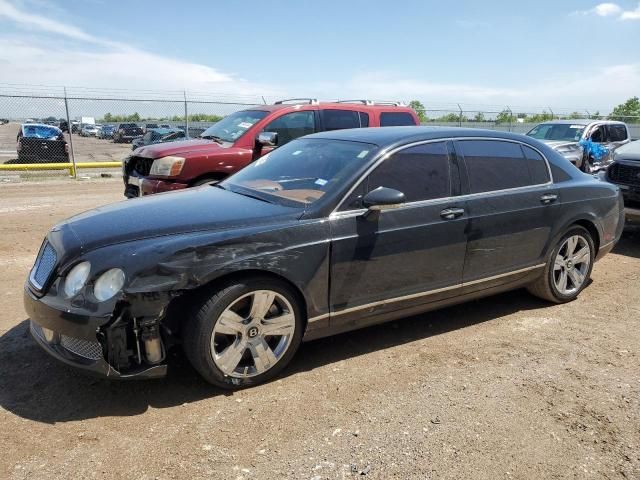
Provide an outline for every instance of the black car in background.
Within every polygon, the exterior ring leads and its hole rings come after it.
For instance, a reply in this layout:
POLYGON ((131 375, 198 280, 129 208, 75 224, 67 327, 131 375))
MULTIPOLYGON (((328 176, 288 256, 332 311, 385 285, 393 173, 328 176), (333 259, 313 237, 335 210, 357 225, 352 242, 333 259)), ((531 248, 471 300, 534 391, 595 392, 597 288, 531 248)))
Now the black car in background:
MULTIPOLYGON (((613 248, 625 223, 620 188, 581 172, 551 148, 531 137, 482 130, 417 127, 390 127, 331 131, 302 137, 277 148, 220 183, 118 203, 81 214, 55 226, 45 239, 24 288, 25 307, 31 320, 31 334, 42 347, 60 361, 112 378, 164 376, 168 350, 179 343, 194 366, 207 381, 227 389, 252 385, 271 379, 291 360, 302 340, 310 340, 525 286, 535 295, 554 303, 573 301, 587 285, 594 262, 613 248)), ((261 133, 261 141, 275 143, 277 133, 261 133)))
POLYGON ((143 136, 137 138, 132 141, 132 151, 140 147, 153 144, 181 140, 186 139, 186 134, 183 130, 177 129, 153 128, 147 130, 143 136))
POLYGON ((113 133, 113 143, 121 143, 125 142, 130 143, 134 139, 143 135, 143 130, 137 124, 133 123, 119 123, 113 133))
POLYGON ((619 186, 623 194, 627 219, 629 222, 640 224, 640 139, 620 147, 613 153, 613 162, 608 168, 606 172, 606 179, 611 182, 619 186))
POLYGON ((68 145, 62 131, 57 127, 44 124, 30 123, 21 125, 20 131, 17 136, 17 149, 19 163, 56 163, 69 161, 68 145))

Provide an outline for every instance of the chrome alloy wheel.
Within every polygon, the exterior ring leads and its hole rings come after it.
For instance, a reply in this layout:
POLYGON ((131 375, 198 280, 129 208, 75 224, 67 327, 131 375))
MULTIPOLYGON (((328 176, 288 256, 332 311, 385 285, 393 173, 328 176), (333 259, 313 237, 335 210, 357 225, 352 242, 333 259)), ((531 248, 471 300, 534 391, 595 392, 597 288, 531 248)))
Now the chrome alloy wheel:
POLYGON ((587 240, 581 235, 574 235, 565 240, 558 251, 554 262, 553 275, 554 284, 559 293, 563 295, 571 295, 581 288, 589 271, 591 260, 591 255, 590 246, 587 240))
POLYGON ((282 294, 269 290, 256 290, 242 296, 226 308, 215 323, 211 337, 211 352, 215 365, 226 375, 239 378, 252 377, 266 372, 278 362, 289 348, 295 331, 296 321, 294 311, 290 303, 282 294))

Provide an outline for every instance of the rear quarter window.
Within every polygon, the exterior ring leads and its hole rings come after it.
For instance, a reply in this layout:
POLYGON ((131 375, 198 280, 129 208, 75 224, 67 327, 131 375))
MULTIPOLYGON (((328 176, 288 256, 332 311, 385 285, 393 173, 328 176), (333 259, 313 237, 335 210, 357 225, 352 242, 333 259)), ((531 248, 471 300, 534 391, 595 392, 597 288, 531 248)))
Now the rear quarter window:
POLYGON ((380 127, 391 126, 415 126, 416 122, 414 118, 410 113, 406 112, 382 112, 380 115, 380 127))
POLYGON ((531 179, 528 163, 519 144, 515 143, 497 140, 464 140, 456 142, 464 157, 468 173, 471 193, 478 193, 502 190, 535 184, 531 179))

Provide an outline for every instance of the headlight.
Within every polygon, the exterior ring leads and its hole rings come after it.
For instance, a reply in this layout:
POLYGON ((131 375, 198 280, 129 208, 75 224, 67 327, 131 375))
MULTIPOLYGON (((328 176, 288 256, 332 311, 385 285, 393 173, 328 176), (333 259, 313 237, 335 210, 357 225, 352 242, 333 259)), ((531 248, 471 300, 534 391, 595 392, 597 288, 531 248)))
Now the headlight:
POLYGON ((64 285, 64 291, 67 297, 73 297, 80 291, 85 284, 89 275, 90 269, 90 263, 85 261, 74 266, 66 277, 64 285))
POLYGON ((185 160, 183 157, 171 156, 167 156, 154 160, 149 173, 152 175, 169 177, 179 175, 183 167, 185 160))
POLYGON ((96 281, 94 285, 94 295, 98 301, 104 301, 111 298, 122 289, 125 281, 125 274, 121 269, 113 268, 102 274, 96 281))

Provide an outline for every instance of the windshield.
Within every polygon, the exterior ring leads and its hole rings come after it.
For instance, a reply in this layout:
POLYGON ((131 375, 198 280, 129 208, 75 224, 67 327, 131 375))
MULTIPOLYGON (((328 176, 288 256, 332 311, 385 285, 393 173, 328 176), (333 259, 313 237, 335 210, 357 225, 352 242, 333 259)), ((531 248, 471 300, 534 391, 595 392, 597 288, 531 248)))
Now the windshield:
POLYGON ((529 136, 540 140, 565 141, 576 142, 580 140, 586 125, 572 124, 542 124, 535 127, 526 134, 529 136))
POLYGON ((227 116, 218 122, 208 128, 201 134, 201 138, 218 139, 227 142, 233 143, 239 138, 250 128, 257 122, 266 116, 269 112, 258 110, 247 110, 233 113, 227 116))
POLYGON ((357 142, 319 139, 300 139, 291 142, 269 153, 222 182, 222 187, 241 193, 248 191, 269 201, 306 206, 316 202, 326 194, 342 188, 351 175, 374 155, 378 147, 371 144, 357 142))
POLYGON ((60 130, 54 127, 41 125, 26 125, 23 129, 23 136, 30 138, 49 139, 57 137, 61 134, 60 130))

